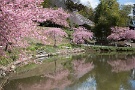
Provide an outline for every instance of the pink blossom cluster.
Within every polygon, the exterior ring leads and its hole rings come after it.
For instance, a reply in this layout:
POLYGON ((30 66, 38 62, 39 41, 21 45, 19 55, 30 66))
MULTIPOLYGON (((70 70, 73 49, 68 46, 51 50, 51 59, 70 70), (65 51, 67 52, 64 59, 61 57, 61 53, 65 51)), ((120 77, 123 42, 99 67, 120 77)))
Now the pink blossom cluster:
POLYGON ((126 33, 126 39, 135 39, 135 30, 128 30, 126 33))
POLYGON ((123 39, 129 40, 130 39, 135 39, 135 31, 133 30, 131 30, 127 27, 113 27, 111 28, 112 30, 111 36, 110 34, 107 38, 108 40, 112 40, 117 41, 123 39))
POLYGON ((34 20, 38 22, 41 22, 50 21, 54 23, 65 27, 69 27, 69 25, 67 21, 67 18, 71 15, 67 13, 61 8, 55 9, 55 10, 51 8, 45 8, 47 9, 41 8, 40 9, 39 8, 37 12, 39 12, 39 13, 35 18, 34 20))
POLYGON ((73 42, 77 44, 81 44, 85 43, 85 39, 87 41, 92 39, 93 37, 93 33, 92 32, 88 30, 83 27, 78 27, 80 28, 74 28, 73 38, 73 42))
POLYGON ((27 44, 25 41, 21 41, 23 37, 31 37, 29 36, 37 37, 39 36, 37 31, 35 29, 36 25, 32 20, 35 16, 33 12, 35 9, 40 8, 36 6, 40 3, 37 3, 37 1, 42 1, 40 0, 3 0, 1 1, 0 2, 0 29, 1 27, 0 31, 0 35, 1 45, 4 45, 10 42, 11 43, 16 45, 23 46, 27 44))
POLYGON ((135 57, 125 60, 120 60, 110 61, 106 62, 112 66, 112 72, 117 72, 126 71, 130 71, 130 70, 135 68, 135 57))

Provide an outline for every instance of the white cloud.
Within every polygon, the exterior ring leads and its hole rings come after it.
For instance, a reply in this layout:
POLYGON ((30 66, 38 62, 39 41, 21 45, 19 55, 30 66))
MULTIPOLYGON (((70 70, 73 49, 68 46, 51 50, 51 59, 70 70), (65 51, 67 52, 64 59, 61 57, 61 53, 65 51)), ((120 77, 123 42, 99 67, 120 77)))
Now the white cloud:
POLYGON ((124 3, 124 5, 131 5, 135 4, 135 2, 128 2, 124 3))
POLYGON ((80 0, 80 1, 83 5, 90 6, 93 8, 97 7, 98 3, 99 5, 99 0, 80 0))

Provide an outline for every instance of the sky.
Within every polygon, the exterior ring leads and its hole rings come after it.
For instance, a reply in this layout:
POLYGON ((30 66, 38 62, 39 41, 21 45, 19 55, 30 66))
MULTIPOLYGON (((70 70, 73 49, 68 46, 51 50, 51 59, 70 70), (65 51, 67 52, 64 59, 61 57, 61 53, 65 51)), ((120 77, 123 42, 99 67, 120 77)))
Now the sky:
MULTIPOLYGON (((87 5, 89 5, 90 4, 92 8, 94 8, 99 4, 99 0, 80 0, 82 4, 87 5)), ((131 5, 135 4, 135 0, 117 0, 119 4, 125 4, 123 5, 131 4, 131 5)))

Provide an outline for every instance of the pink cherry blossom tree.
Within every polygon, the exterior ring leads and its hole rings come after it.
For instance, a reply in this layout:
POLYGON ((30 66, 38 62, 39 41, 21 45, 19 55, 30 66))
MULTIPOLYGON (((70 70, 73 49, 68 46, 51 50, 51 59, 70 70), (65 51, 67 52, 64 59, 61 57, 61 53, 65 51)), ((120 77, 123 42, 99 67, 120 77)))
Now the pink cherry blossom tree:
POLYGON ((80 28, 74 28, 73 38, 73 42, 76 44, 82 44, 86 42, 84 41, 92 40, 93 36, 93 33, 90 31, 89 31, 83 27, 78 27, 80 28))
POLYGON ((112 27, 111 30, 112 31, 111 36, 110 34, 107 38, 108 40, 117 41, 122 39, 126 39, 126 32, 130 29, 128 28, 127 28, 123 27, 125 28, 121 27, 112 27))
POLYGON ((35 12, 34 11, 38 9, 39 8, 41 8, 36 6, 40 4, 42 0, 1 0, 0 3, 0 29, 1 27, 0 32, 0 42, 1 40, 0 44, 3 46, 10 45, 8 44, 12 45, 11 44, 15 46, 21 46, 25 47, 27 44, 25 40, 21 40, 25 37, 37 37, 38 39, 39 35, 38 33, 35 29, 36 25, 37 24, 32 21, 32 20, 35 16, 35 12))
POLYGON ((47 31, 46 29, 44 33, 46 34, 44 35, 51 36, 54 41, 54 48, 56 46, 56 42, 59 40, 60 42, 62 39, 62 37, 67 37, 67 33, 60 28, 49 28, 47 31))
POLYGON ((40 8, 38 12, 40 12, 34 20, 41 23, 48 21, 49 21, 56 24, 66 27, 69 27, 69 25, 67 21, 67 18, 71 15, 66 12, 61 8, 56 9, 48 8, 43 9, 45 8, 41 8, 41 10, 40 8))
MULTIPOLYGON (((57 24, 63 25, 63 26, 67 27, 69 26, 66 20, 69 16, 68 12, 67 14, 63 9, 60 8, 60 9, 53 10, 55 9, 46 9, 42 8, 41 3, 44 1, 42 0, 0 0, 0 46, 6 47, 8 50, 8 47, 9 45, 14 47, 19 46, 24 47, 24 48, 29 45, 25 39, 24 38, 26 37, 35 38, 42 41, 42 43, 46 44, 46 36, 42 34, 42 30, 39 30, 37 26, 38 25, 37 22, 51 21, 57 24)), ((4 52, 2 51, 0 51, 0 52, 4 52)), ((1 48, 0 50, 2 50, 1 48)))
POLYGON ((0 3, 0 20, 1 18, 0 27, 1 27, 0 34, 0 40, 2 41, 1 44, 9 43, 7 42, 15 43, 21 39, 23 38, 21 37, 31 36, 35 37, 40 38, 38 33, 40 33, 35 30, 35 27, 38 25, 32 21, 42 22, 47 21, 51 21, 57 24, 62 25, 66 27, 68 27, 69 26, 66 20, 69 16, 64 10, 60 8, 56 10, 50 9, 45 9, 38 5, 43 1, 41 0, 12 0, 14 1, 8 0, 2 0, 0 3))
POLYGON ((113 27, 111 28, 112 30, 111 36, 110 34, 107 38, 108 40, 117 41, 123 39, 127 40, 134 39, 135 39, 135 31, 133 30, 131 30, 127 27, 113 27))

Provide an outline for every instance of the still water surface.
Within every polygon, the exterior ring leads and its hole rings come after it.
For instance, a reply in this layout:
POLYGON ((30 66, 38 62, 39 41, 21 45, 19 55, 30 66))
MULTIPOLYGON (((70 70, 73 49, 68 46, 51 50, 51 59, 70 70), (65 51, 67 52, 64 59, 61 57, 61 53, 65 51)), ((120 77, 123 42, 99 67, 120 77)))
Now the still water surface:
POLYGON ((3 90, 135 90, 135 55, 128 54, 100 55, 94 55, 88 54, 90 55, 81 55, 66 57, 57 57, 49 59, 42 64, 39 65, 31 69, 19 69, 18 72, 10 76, 8 81, 3 88, 5 89, 3 90))

